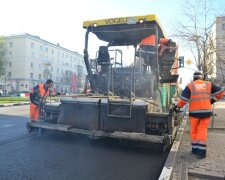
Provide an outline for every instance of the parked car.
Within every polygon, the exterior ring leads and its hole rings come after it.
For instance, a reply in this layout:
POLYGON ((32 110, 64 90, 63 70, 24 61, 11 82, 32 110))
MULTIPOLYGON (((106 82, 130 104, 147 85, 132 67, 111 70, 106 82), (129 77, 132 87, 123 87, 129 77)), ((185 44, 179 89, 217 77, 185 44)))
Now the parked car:
POLYGON ((19 91, 21 92, 17 92, 17 96, 29 96, 29 92, 27 91, 19 91))
POLYGON ((61 94, 62 93, 58 92, 57 91, 56 96, 61 96, 61 94))

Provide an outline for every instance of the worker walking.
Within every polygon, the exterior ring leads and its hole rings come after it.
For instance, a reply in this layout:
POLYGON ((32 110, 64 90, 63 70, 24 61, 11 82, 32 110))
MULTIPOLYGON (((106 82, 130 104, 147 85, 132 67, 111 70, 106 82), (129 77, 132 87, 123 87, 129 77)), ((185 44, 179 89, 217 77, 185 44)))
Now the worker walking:
POLYGON ((190 129, 190 133, 192 148, 192 153, 198 157, 196 158, 202 159, 206 157, 206 152, 207 132, 210 121, 210 116, 212 116, 212 104, 223 97, 225 93, 221 88, 212 83, 208 81, 203 80, 203 75, 200 71, 196 71, 195 73, 194 71, 193 81, 188 84, 183 91, 181 96, 177 104, 174 108, 174 110, 178 112, 180 108, 182 108, 189 100, 189 109, 190 129))
POLYGON ((31 100, 30 107, 30 118, 31 122, 39 121, 38 120, 40 115, 41 107, 45 102, 50 93, 50 89, 53 85, 53 81, 50 79, 48 79, 45 84, 41 83, 36 86, 32 89, 31 88, 30 95, 30 102, 31 100))

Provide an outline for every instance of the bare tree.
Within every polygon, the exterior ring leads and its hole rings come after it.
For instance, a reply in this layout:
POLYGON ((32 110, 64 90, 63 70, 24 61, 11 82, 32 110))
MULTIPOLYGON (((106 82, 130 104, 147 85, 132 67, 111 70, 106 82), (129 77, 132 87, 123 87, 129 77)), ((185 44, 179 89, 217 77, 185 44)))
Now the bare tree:
POLYGON ((5 74, 5 70, 6 60, 5 56, 6 50, 6 42, 4 37, 0 37, 0 76, 5 74))
POLYGON ((175 26, 176 30, 174 36, 179 38, 184 46, 188 48, 191 52, 194 58, 198 69, 203 71, 204 77, 205 79, 211 75, 215 72, 215 59, 212 53, 218 53, 215 44, 215 39, 213 39, 213 29, 215 21, 216 15, 213 6, 213 0, 206 0, 202 1, 196 0, 185 0, 182 4, 183 14, 182 19, 178 20, 177 24, 175 26))

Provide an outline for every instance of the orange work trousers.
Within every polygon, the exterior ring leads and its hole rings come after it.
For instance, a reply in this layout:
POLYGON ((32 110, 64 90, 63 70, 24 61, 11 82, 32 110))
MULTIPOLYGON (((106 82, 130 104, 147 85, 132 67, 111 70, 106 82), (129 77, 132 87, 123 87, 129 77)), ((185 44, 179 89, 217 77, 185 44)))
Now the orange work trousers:
POLYGON ((210 121, 210 117, 204 118, 198 118, 189 116, 191 117, 189 117, 190 121, 190 132, 191 140, 193 141, 197 141, 201 144, 206 144, 207 138, 207 134, 208 128, 210 121))
POLYGON ((38 121, 39 119, 39 110, 38 106, 32 103, 30 103, 30 120, 33 121, 38 121))

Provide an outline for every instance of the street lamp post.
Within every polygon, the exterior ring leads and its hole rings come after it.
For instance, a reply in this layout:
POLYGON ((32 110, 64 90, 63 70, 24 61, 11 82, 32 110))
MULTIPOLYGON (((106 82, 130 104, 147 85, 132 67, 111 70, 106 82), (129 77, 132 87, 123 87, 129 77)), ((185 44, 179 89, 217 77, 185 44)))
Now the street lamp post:
POLYGON ((5 82, 5 97, 6 95, 6 90, 7 92, 6 87, 6 79, 7 75, 5 74, 4 76, 5 80, 4 78, 5 82))

